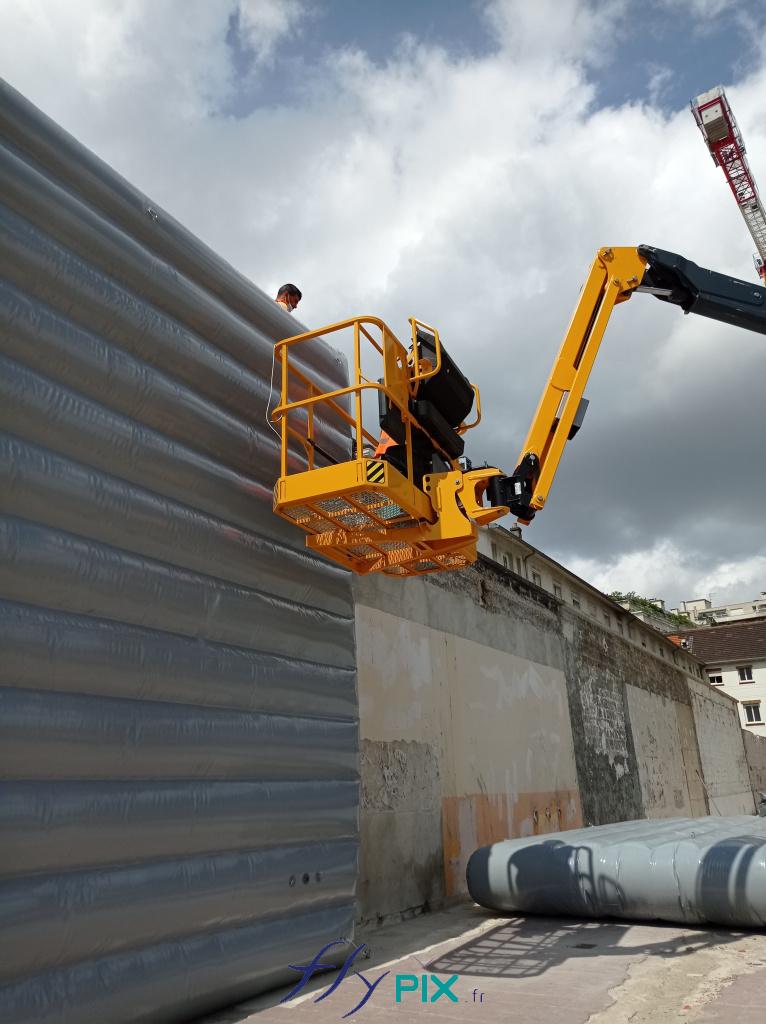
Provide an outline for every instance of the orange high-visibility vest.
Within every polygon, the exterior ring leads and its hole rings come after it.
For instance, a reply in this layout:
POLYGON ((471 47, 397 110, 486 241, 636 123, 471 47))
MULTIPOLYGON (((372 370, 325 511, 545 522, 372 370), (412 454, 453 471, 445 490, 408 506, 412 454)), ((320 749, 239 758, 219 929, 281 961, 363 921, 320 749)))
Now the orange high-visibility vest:
POLYGON ((395 445, 398 443, 384 431, 381 434, 379 441, 374 453, 375 457, 381 457, 387 449, 395 445))
MULTIPOLYGON (((387 449, 398 443, 384 431, 382 431, 379 441, 374 453, 375 457, 381 457, 387 449)), ((428 372, 432 369, 432 365, 429 359, 422 359, 420 365, 421 372, 428 372)))

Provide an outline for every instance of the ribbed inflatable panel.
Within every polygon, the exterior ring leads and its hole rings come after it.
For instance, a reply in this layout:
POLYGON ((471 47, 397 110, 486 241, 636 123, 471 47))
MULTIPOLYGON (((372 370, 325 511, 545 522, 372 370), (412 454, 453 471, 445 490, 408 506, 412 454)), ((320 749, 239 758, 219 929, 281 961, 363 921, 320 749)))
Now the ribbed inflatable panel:
POLYGON ((692 924, 709 923, 739 927, 763 927, 766 923, 766 819, 750 816, 641 820, 506 841, 481 848, 471 856, 466 870, 469 892, 476 902, 497 912, 661 920, 692 924))
MULTIPOLYGON (((358 748, 353 606, 349 575, 305 551, 302 534, 272 514, 272 486, 278 474, 278 442, 266 423, 274 342, 302 328, 269 298, 5 84, 0 90, 0 944, 0 1021, 91 1023, 182 1020, 296 976, 286 965, 310 959, 326 942, 352 935, 358 852, 358 748)), ((334 388, 347 384, 346 362, 321 342, 309 352, 311 375, 334 388)), ((323 422, 321 447, 346 457, 349 438, 323 422)))

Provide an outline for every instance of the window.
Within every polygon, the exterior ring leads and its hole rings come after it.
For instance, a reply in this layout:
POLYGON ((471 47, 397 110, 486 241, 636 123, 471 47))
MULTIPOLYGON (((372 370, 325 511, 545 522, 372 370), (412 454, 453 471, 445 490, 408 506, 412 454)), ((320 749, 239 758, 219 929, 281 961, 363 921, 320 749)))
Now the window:
POLYGON ((496 562, 498 559, 498 552, 497 545, 493 542, 491 546, 492 557, 496 562))
POLYGON ((532 571, 532 583, 538 586, 541 586, 541 577, 539 573, 532 571))
POLYGON ((502 558, 503 564, 503 565, 507 570, 509 567, 509 559, 507 555, 503 554, 502 558))
POLYGON ((562 589, 560 585, 554 583, 553 587, 554 595, 555 596, 560 599, 562 598, 562 589))
POLYGON ((603 612, 603 619, 606 627, 609 628, 611 627, 611 619, 609 614, 605 612, 604 614, 603 612))
POLYGON ((522 567, 522 562, 521 557, 517 557, 516 559, 517 571, 520 576, 524 575, 523 574, 522 567))
POLYGON ((723 685, 723 679, 721 674, 717 674, 715 675, 709 675, 708 680, 711 685, 723 685))
POLYGON ((743 705, 747 724, 758 724, 762 722, 760 707, 760 702, 744 703, 743 705))
POLYGON ((737 666, 737 668, 740 683, 749 682, 753 682, 752 665, 737 666))
POLYGON ((624 628, 622 620, 618 620, 617 623, 617 628, 620 635, 624 635, 624 628))
POLYGON ((575 608, 580 608, 580 602, 577 596, 573 594, 572 597, 572 603, 575 608))

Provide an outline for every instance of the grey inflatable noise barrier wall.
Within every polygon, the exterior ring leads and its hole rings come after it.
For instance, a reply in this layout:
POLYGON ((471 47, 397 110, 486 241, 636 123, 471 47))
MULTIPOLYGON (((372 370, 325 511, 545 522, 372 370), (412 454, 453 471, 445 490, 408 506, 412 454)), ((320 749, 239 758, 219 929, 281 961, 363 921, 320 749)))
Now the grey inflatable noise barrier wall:
POLYGON ((687 924, 707 923, 735 927, 763 927, 766 923, 766 818, 744 816, 629 821, 547 835, 508 840, 477 849, 467 864, 467 881, 470 894, 478 904, 499 912, 669 921, 687 924))
MULTIPOLYGON (((289 965, 309 961, 327 942, 353 938, 359 847, 358 713, 353 600, 350 574, 305 549, 303 533, 272 513, 272 489, 280 467, 280 444, 267 422, 275 341, 304 329, 267 295, 6 84, 0 82, 0 990, 0 1024, 129 1024, 185 1020, 297 977, 289 965)), ((302 354, 300 368, 322 387, 342 388, 349 380, 341 355, 319 340, 302 354)), ((317 438, 323 450, 340 457, 350 446, 346 426, 317 413, 317 438)), ((305 454, 292 450, 290 465, 305 465, 305 454)))

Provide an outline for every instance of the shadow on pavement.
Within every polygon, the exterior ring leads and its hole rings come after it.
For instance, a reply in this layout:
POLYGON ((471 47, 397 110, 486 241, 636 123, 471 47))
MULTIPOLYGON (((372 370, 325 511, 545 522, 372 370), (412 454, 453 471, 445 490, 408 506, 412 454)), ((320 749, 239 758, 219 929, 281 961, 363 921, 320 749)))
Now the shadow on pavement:
POLYGON ((651 955, 665 958, 680 957, 706 948, 740 940, 745 933, 711 928, 695 927, 679 937, 679 926, 657 922, 605 922, 526 916, 513 918, 430 961, 427 965, 432 972, 491 977, 521 978, 538 976, 556 965, 586 957, 651 955), (643 944, 620 944, 629 931, 634 934, 641 925, 649 925, 654 936, 665 929, 668 938, 643 944))

